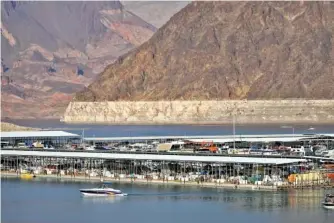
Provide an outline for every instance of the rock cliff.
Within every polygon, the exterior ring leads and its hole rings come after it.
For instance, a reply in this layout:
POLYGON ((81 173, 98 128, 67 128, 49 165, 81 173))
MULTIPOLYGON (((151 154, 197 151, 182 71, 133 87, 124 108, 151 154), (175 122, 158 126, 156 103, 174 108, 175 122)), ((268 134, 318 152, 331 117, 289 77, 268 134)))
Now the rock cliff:
POLYGON ((234 115, 237 123, 247 124, 262 123, 334 123, 334 100, 253 100, 249 101, 245 100, 229 100, 227 101, 167 101, 113 102, 71 102, 67 108, 64 117, 64 121, 70 123, 99 123, 122 124, 214 124, 231 123, 234 115))

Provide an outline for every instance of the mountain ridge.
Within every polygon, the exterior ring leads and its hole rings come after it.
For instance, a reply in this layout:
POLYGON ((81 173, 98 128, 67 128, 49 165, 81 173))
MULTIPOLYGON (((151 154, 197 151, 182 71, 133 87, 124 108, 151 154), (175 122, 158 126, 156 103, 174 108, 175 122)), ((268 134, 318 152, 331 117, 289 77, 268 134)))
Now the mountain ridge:
POLYGON ((333 2, 244 2, 240 3, 232 2, 192 2, 176 14, 147 41, 137 48, 119 58, 116 62, 106 68, 93 84, 76 94, 73 101, 131 101, 188 100, 233 99, 263 99, 286 98, 329 99, 334 98, 333 52, 334 6, 333 2))

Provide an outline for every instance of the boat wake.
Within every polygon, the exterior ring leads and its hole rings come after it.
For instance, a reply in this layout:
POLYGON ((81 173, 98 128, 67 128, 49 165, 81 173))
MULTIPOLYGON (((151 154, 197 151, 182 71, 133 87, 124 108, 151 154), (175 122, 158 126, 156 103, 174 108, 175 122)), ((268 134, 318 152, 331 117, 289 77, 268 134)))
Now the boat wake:
POLYGON ((187 194, 185 193, 131 193, 129 194, 128 195, 128 196, 137 197, 141 197, 143 196, 148 197, 152 196, 155 197, 160 196, 164 197, 169 196, 182 196, 187 194))
POLYGON ((82 197, 83 202, 92 203, 113 203, 120 202, 126 197, 122 196, 117 196, 101 197, 85 196, 82 197))

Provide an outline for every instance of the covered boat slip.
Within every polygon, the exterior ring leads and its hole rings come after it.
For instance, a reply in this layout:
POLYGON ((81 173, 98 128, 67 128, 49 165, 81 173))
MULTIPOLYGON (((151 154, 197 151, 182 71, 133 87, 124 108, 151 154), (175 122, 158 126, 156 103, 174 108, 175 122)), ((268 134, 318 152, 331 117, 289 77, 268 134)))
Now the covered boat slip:
POLYGON ((55 148, 63 148, 65 144, 72 143, 77 143, 81 142, 81 137, 80 135, 67 132, 63 131, 15 131, 11 132, 0 132, 1 140, 1 148, 16 147, 14 146, 21 148, 25 147, 29 147, 35 143, 38 143, 42 147, 47 144, 51 145, 55 148))
MULTIPOLYGON (((109 147, 114 147, 115 143, 117 147, 128 146, 134 146, 131 144, 140 142, 149 145, 155 145, 161 143, 173 143, 181 141, 185 144, 185 147, 195 147, 204 142, 212 143, 216 146, 227 145, 234 145, 238 148, 248 147, 252 144, 274 144, 277 142, 287 146, 296 144, 299 145, 305 144, 312 142, 324 141, 327 146, 333 145, 334 134, 327 133, 325 134, 290 134, 246 135, 216 135, 174 136, 149 136, 127 137, 83 137, 83 135, 74 134, 69 132, 61 131, 18 131, 14 132, 1 132, 1 144, 2 148, 21 148, 25 147, 29 148, 33 147, 43 147, 40 144, 49 145, 56 149, 67 149, 71 147, 76 148, 82 144, 82 143, 90 145, 99 145, 110 144, 109 147), (33 144, 38 142, 39 146, 33 144)), ((162 148, 164 151, 170 148, 162 148)))
POLYGON ((334 138, 334 134, 327 133, 325 134, 285 134, 249 135, 211 135, 179 136, 149 136, 127 137, 84 137, 83 140, 87 142, 127 142, 139 142, 152 141, 157 140, 161 142, 167 142, 177 140, 184 140, 193 142, 212 141, 218 143, 223 143, 236 141, 243 142, 273 142, 278 141, 285 142, 304 141, 333 140, 334 138))
POLYGON ((212 183, 232 185, 241 183, 246 186, 256 185, 279 186, 290 183, 289 176, 293 174, 317 171, 317 178, 311 177, 303 177, 301 182, 297 177, 293 183, 303 184, 307 181, 311 184, 321 184, 329 180, 328 173, 319 169, 314 165, 309 165, 306 159, 298 158, 245 157, 231 156, 204 156, 159 154, 117 153, 75 152, 41 151, 1 150, 1 170, 3 173, 16 174, 20 174, 33 171, 36 176, 42 175, 46 177, 67 177, 85 179, 97 178, 102 179, 109 180, 141 181, 148 182, 152 180, 163 182, 169 181, 194 184, 200 183, 212 183))
POLYGON ((306 159, 288 158, 251 157, 224 156, 201 156, 183 155, 179 155, 145 154, 131 154, 113 153, 75 152, 60 152, 38 151, 7 150, 1 150, 1 156, 15 156, 48 157, 71 158, 103 159, 116 160, 145 160, 160 161, 191 162, 216 163, 233 163, 256 164, 266 164, 279 165, 297 163, 302 162, 306 162, 306 159))

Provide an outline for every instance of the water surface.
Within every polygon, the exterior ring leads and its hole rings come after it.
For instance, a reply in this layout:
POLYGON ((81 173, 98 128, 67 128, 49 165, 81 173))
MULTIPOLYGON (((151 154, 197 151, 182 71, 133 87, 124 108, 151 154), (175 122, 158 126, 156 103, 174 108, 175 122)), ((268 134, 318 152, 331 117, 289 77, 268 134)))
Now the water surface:
MULTIPOLYGON (((163 136, 204 135, 233 135, 233 125, 104 125, 70 124, 63 123, 58 120, 11 120, 13 123, 24 126, 42 128, 47 128, 55 130, 62 130, 78 134, 82 134, 83 130, 86 137, 124 137, 147 136, 163 136)), ((236 135, 249 134, 292 134, 293 130, 290 128, 281 128, 287 125, 271 125, 240 125, 236 124, 236 135)), ((334 133, 334 125, 301 125, 293 125, 295 134, 326 133, 334 133), (314 130, 309 130, 311 126, 314 130)))
POLYGON ((234 190, 158 185, 113 184, 113 186, 129 194, 129 196, 120 199, 92 198, 82 198, 79 192, 79 188, 90 188, 98 185, 94 183, 62 182, 56 180, 38 179, 27 181, 16 179, 3 179, 1 186, 1 208, 1 222, 8 223, 52 223, 67 222, 71 223, 108 222, 140 222, 151 223, 190 222, 194 223, 213 222, 275 222, 279 223, 283 222, 324 223, 332 223, 334 218, 334 211, 324 209, 319 205, 324 194, 331 191, 312 190, 281 192, 238 191, 234 190))

